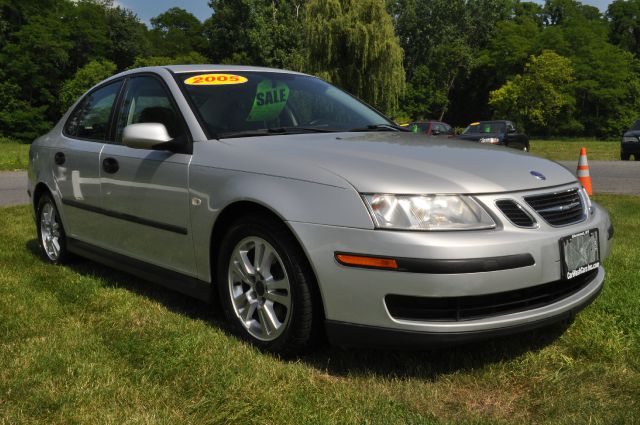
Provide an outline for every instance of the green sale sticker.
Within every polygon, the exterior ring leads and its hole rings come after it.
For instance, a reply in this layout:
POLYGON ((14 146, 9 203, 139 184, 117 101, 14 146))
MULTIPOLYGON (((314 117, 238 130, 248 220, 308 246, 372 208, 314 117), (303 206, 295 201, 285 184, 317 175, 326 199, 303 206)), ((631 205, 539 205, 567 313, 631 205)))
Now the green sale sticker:
POLYGON ((265 121, 274 119, 278 117, 287 102, 289 94, 289 88, 285 83, 281 82, 275 83, 268 79, 260 82, 257 86, 256 93, 252 108, 246 121, 265 121))

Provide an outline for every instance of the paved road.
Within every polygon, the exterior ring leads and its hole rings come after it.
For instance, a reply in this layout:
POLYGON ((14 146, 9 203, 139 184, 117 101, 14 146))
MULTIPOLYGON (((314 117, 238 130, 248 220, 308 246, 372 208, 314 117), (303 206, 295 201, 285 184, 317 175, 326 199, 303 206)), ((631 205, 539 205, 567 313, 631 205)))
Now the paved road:
MULTIPOLYGON (((592 187, 595 194, 600 193, 640 194, 640 161, 588 161, 592 183, 592 187)), ((575 174, 577 167, 577 160, 575 161, 562 161, 559 162, 575 174)))
POLYGON ((11 171, 7 172, 0 172, 0 206, 5 206, 25 204, 29 204, 29 198, 27 194, 27 175, 26 171, 11 171))
MULTIPOLYGON (((589 161, 590 171, 594 193, 640 194, 640 161, 589 161)), ((27 193, 27 179, 25 171, 15 171, 11 172, 0 172, 0 206, 27 204, 29 200, 27 193)), ((577 161, 561 161, 560 163, 575 174, 577 166, 577 161)))

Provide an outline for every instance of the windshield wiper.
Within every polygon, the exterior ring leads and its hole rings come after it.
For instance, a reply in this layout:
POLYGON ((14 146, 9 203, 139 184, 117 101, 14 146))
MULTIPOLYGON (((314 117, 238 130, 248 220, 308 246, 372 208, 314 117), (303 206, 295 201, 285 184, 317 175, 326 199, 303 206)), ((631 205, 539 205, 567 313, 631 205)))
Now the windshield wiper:
POLYGON ((368 125, 362 128, 356 128, 348 130, 350 132, 356 132, 379 131, 393 131, 410 132, 409 129, 392 124, 376 124, 372 125, 368 125))
POLYGON ((221 138, 238 138, 243 137, 266 136, 288 134, 320 133, 326 133, 335 132, 338 130, 334 130, 311 127, 275 127, 273 128, 227 132, 220 133, 217 135, 221 138))

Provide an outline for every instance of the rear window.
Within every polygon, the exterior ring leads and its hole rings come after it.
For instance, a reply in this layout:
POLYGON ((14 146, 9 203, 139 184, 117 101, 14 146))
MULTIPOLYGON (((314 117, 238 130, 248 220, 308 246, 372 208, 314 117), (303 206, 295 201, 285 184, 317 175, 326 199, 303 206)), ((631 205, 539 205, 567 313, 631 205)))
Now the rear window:
POLYGON ((462 134, 473 133, 504 133, 506 128, 504 122, 480 122, 476 123, 473 123, 464 130, 462 134))

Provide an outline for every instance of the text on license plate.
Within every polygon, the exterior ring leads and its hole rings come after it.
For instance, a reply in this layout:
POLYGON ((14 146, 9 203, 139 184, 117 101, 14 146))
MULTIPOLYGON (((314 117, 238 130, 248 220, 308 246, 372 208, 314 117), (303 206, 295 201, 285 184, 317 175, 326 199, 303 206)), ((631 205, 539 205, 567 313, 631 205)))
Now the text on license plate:
POLYGON ((599 236, 598 229, 589 229, 560 239, 560 246, 563 278, 570 279, 598 268, 600 259, 599 254, 599 236))

